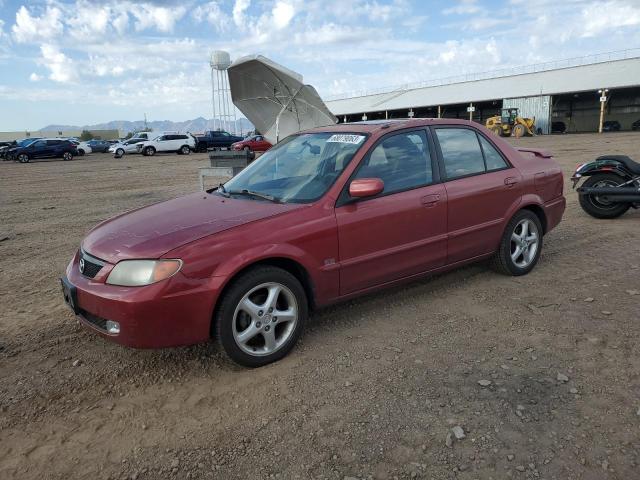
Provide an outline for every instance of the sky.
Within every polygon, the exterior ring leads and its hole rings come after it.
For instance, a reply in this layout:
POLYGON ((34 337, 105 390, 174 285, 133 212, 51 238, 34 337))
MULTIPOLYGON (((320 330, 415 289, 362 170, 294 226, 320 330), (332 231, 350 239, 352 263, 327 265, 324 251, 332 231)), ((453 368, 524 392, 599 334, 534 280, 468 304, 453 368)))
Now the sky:
POLYGON ((305 82, 314 85, 322 96, 528 64, 591 54, 640 47, 640 0, 316 0, 228 0, 198 1, 186 0, 126 1, 121 0, 33 1, 0 0, 0 131, 34 130, 49 124, 85 125, 115 120, 140 120, 146 114, 148 119, 181 121, 201 116, 211 118, 211 88, 208 58, 214 49, 228 50, 233 60, 243 55, 262 54, 304 75, 305 82))

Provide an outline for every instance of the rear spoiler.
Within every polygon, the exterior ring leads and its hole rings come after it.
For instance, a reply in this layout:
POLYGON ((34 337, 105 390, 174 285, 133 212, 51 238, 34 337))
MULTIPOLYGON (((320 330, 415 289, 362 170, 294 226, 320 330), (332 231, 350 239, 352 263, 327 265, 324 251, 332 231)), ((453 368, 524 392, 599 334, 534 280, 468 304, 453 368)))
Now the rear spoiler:
POLYGON ((517 147, 516 150, 520 152, 533 154, 537 157, 544 158, 552 158, 552 154, 546 150, 542 149, 532 148, 521 147, 517 147))

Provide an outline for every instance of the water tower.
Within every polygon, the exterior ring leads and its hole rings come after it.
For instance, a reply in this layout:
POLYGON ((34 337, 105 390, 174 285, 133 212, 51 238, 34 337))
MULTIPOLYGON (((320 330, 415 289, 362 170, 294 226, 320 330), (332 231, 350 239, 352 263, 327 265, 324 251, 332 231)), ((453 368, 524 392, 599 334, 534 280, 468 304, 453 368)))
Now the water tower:
POLYGON ((220 129, 236 133, 236 116, 235 107, 232 103, 227 69, 231 65, 231 61, 229 53, 225 51, 215 51, 211 54, 210 61, 212 88, 213 130, 220 129))

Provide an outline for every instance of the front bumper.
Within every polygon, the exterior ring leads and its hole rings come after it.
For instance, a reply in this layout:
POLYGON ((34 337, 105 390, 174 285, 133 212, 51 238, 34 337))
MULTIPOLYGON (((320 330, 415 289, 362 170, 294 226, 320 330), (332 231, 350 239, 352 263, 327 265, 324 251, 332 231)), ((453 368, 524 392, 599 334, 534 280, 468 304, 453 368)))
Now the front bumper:
POLYGON ((104 281, 114 265, 106 264, 93 280, 84 276, 78 270, 79 255, 76 253, 66 269, 66 274, 62 281, 68 285, 66 292, 72 289, 75 293, 75 312, 81 324, 111 341, 134 348, 155 348, 170 347, 200 343, 209 340, 213 308, 217 297, 216 279, 199 281, 188 279, 179 273, 164 281, 142 287, 122 287, 105 284, 104 281), (106 324, 108 320, 119 323, 120 333, 112 334, 107 332, 106 324))

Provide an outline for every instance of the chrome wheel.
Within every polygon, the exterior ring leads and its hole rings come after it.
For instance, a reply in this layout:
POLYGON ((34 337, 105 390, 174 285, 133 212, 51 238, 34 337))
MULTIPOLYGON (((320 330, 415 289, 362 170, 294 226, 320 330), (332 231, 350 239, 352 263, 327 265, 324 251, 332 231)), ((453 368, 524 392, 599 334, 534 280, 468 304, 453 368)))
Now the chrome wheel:
POLYGON ((277 351, 285 345, 294 331, 298 319, 299 311, 296 299, 292 291, 287 287, 277 282, 269 282, 258 285, 245 294, 238 304, 234 313, 232 327, 233 337, 240 350, 252 356, 262 356, 269 355, 277 351))
POLYGON ((514 264, 520 268, 526 268, 535 260, 539 244, 539 234, 538 229, 534 222, 525 218, 516 224, 511 236, 510 249, 511 258, 514 264))

